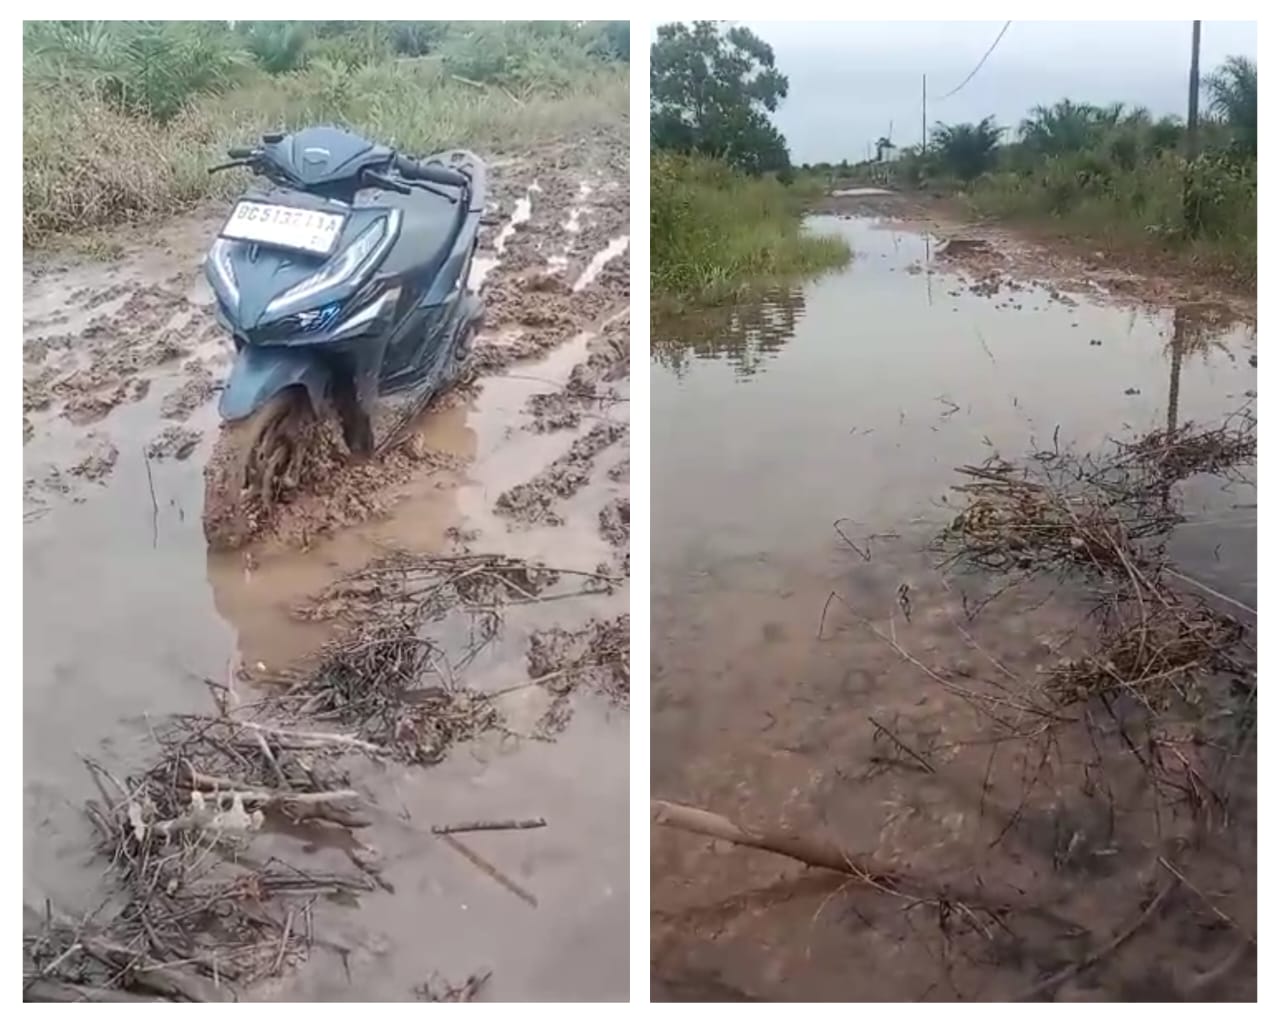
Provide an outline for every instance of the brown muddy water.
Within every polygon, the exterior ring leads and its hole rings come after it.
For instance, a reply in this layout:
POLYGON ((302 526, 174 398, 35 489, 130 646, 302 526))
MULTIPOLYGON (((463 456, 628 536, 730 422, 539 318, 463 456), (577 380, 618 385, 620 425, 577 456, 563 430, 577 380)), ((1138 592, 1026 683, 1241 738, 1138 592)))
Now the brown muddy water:
MULTIPOLYGON (((282 531, 230 555, 208 555, 201 526, 202 467, 216 435, 216 387, 229 364, 198 269, 219 214, 177 221, 147 235, 124 235, 118 259, 30 266, 25 280, 24 625, 24 904, 79 916, 102 902, 105 863, 92 855, 93 837, 81 808, 93 791, 79 757, 94 756, 122 776, 149 763, 152 727, 171 712, 213 710, 203 680, 273 671, 313 653, 333 632, 328 625, 300 621, 290 612, 334 580, 392 549, 434 553, 459 549, 539 559, 553 566, 587 571, 622 563, 627 536, 602 534, 601 511, 627 499, 627 405, 626 158, 624 145, 504 163, 497 172, 495 221, 483 238, 478 269, 489 303, 489 365, 476 384, 434 405, 415 426, 411 445, 430 456, 363 487, 378 500, 352 504, 320 530, 282 531), (611 423, 610 444, 582 463, 579 483, 547 498, 555 516, 517 522, 494 512, 499 495, 534 479, 602 420, 611 423), (612 400, 550 425, 538 422, 530 399, 556 395, 605 342, 615 375, 600 387, 612 400), (524 273, 539 266, 563 277, 563 315, 537 321, 509 303, 524 273), (189 432, 158 449, 165 430, 189 432)), ((575 694, 569 726, 552 741, 480 740, 455 748, 439 766, 351 764, 353 783, 375 809, 375 824, 360 836, 377 850, 390 888, 317 914, 317 936, 330 944, 243 997, 300 1000, 412 1000, 415 987, 436 976, 458 985, 471 973, 493 971, 480 996, 486 1000, 618 1000, 628 996, 627 712, 601 695, 575 694), (470 836, 474 849, 536 896, 536 908, 521 901, 431 835, 431 826, 459 819, 545 817, 545 829, 470 836)), ((607 594, 510 609, 500 634, 468 667, 467 685, 495 690, 525 684, 529 636, 548 627, 572 628, 627 612, 626 587, 607 594)), ((526 686, 502 699, 505 720, 518 732, 538 717, 540 691, 526 686)), ((303 868, 328 854, 314 838, 278 836, 277 852, 303 868)))
MULTIPOLYGON (((971 273, 920 228, 865 214, 813 217, 812 229, 843 235, 856 255, 847 269, 755 301, 654 325, 652 369, 652 796, 702 807, 752 826, 790 828, 931 877, 979 877, 1054 896, 1056 908, 1086 934, 1027 920, 972 928, 782 858, 661 828, 652 831, 651 993, 658 1000, 1002 1000, 1016 996, 1106 939, 1134 915, 1137 897, 1169 879, 1152 863, 1169 829, 1120 753, 1105 753, 1113 796, 1105 813, 1076 768, 1093 757, 1067 739, 1047 766, 981 740, 982 720, 919 669, 929 665, 962 682, 1001 669, 1027 676, 1069 652, 1084 603, 1069 587, 1034 585, 995 600, 970 623, 963 611, 995 587, 982 578, 943 576, 923 547, 955 514, 954 469, 998 452, 1013 461, 1056 443, 1085 451, 1174 422, 1214 423, 1255 397, 1256 331, 1210 303, 1150 309, 1026 276, 971 273), (887 762, 894 750, 877 724, 936 759, 931 773, 887 762), (832 527, 834 521, 870 558, 852 551, 832 527)), ((1182 981, 1203 976, 1196 997, 1254 998, 1253 955, 1236 955, 1240 933, 1256 933, 1255 847, 1248 810, 1241 823, 1185 860, 1188 876, 1240 925, 1229 929, 1184 888, 1135 939, 1056 989, 1059 1000, 1191 998, 1182 981)), ((1180 569, 1245 605, 1256 606, 1256 498, 1253 485, 1195 476, 1180 487, 1185 517, 1170 546, 1180 569)))

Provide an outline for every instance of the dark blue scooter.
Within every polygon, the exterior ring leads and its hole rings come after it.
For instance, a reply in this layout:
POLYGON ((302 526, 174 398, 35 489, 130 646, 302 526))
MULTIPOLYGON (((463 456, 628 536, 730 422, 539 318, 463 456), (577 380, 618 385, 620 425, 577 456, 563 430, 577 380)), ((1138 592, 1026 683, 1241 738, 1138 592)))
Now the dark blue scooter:
POLYGON ((210 250, 204 267, 217 299, 217 317, 233 338, 237 356, 218 405, 224 428, 206 470, 205 532, 212 546, 227 547, 242 543, 252 520, 299 485, 314 424, 336 413, 348 450, 362 456, 389 444, 429 399, 456 379, 481 321, 481 305, 468 284, 486 193, 485 167, 475 154, 459 150, 418 161, 335 127, 313 127, 290 134, 264 134, 261 147, 229 150, 231 161, 210 172, 246 166, 266 182, 243 193, 210 250))

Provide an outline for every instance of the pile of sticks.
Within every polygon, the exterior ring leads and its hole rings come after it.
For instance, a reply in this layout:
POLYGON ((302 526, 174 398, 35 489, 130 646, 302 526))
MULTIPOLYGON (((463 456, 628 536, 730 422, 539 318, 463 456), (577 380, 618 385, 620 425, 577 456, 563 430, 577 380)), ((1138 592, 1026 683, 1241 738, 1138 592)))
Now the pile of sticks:
POLYGON ((78 922, 55 917, 50 907, 24 934, 25 997, 29 1000, 230 1000, 240 987, 274 974, 305 956, 313 938, 312 907, 318 897, 374 890, 379 881, 366 865, 345 873, 306 871, 272 857, 262 860, 252 855, 256 837, 273 820, 357 829, 370 823, 363 801, 336 764, 341 754, 379 755, 379 748, 344 734, 300 731, 228 715, 178 715, 153 734, 160 748, 154 764, 138 776, 121 779, 96 761, 85 762, 99 796, 85 807, 104 857, 110 860, 118 894, 97 912, 78 922))

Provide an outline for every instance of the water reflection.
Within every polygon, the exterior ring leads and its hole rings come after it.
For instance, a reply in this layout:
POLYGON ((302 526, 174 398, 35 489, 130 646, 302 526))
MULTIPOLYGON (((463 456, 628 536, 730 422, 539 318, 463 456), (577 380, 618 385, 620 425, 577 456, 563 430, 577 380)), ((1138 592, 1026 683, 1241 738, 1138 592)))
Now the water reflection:
POLYGON ((797 323, 804 313, 805 300, 803 287, 775 289, 740 303, 701 310, 654 324, 652 350, 653 359, 680 378, 686 373, 691 359, 714 359, 729 362, 737 376, 747 377, 755 375, 794 335, 797 323))
POLYGON ((1215 356, 1224 355, 1231 360, 1235 358, 1229 343, 1231 333, 1239 326, 1239 319, 1232 310, 1221 304, 1209 302, 1179 304, 1173 311, 1172 333, 1166 347, 1170 365, 1167 407, 1167 429, 1171 440, 1177 428, 1183 363, 1189 357, 1199 355, 1207 366, 1215 356))

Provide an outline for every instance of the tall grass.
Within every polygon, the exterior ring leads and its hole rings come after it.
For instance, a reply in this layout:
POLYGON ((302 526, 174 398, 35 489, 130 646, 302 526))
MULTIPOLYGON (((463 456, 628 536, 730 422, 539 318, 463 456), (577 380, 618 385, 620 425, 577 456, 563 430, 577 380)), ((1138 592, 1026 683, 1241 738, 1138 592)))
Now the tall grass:
POLYGON ((275 76, 251 71, 227 91, 196 95, 164 122, 130 111, 97 90, 66 80, 23 89, 23 228, 25 245, 38 246, 60 234, 110 226, 184 210, 207 198, 231 194, 243 186, 244 178, 233 174, 210 177, 205 168, 224 160, 227 146, 251 144, 265 130, 290 129, 316 123, 337 123, 417 155, 452 146, 507 152, 538 142, 573 137, 603 124, 625 123, 629 106, 626 65, 600 61, 584 65, 544 88, 530 83, 521 99, 500 88, 461 82, 448 73, 440 56, 355 66, 314 58, 304 70, 275 76))
POLYGON ((750 178, 708 158, 658 152, 651 157, 651 282, 654 299, 660 305, 720 301, 743 289, 771 285, 785 279, 843 265, 851 255, 843 239, 809 234, 800 223, 807 195, 772 178, 750 178))
POLYGON ((852 169, 857 177, 887 177, 900 187, 961 196, 976 212, 1055 227, 1062 234, 1125 254, 1169 258, 1240 287, 1256 284, 1257 196, 1256 128, 1256 69, 1250 61, 1232 58, 1212 78, 1212 116, 1201 125, 1202 155, 1189 163, 1182 155, 1185 130, 1176 118, 1153 119, 1148 111, 1118 103, 1102 107, 1063 101, 1033 108, 1014 141, 990 150, 994 166, 977 175, 936 132, 934 143, 925 153, 913 148, 891 165, 862 164, 852 169))
POLYGON ((977 213, 1058 225, 1062 230, 1112 249, 1146 251, 1180 258, 1199 269, 1242 286, 1256 283, 1257 163, 1240 162, 1221 155, 1206 154, 1190 164, 1174 152, 1158 153, 1124 168, 1103 152, 1090 151, 1047 159, 1032 172, 1001 171, 985 175, 970 185, 964 198, 977 213))

